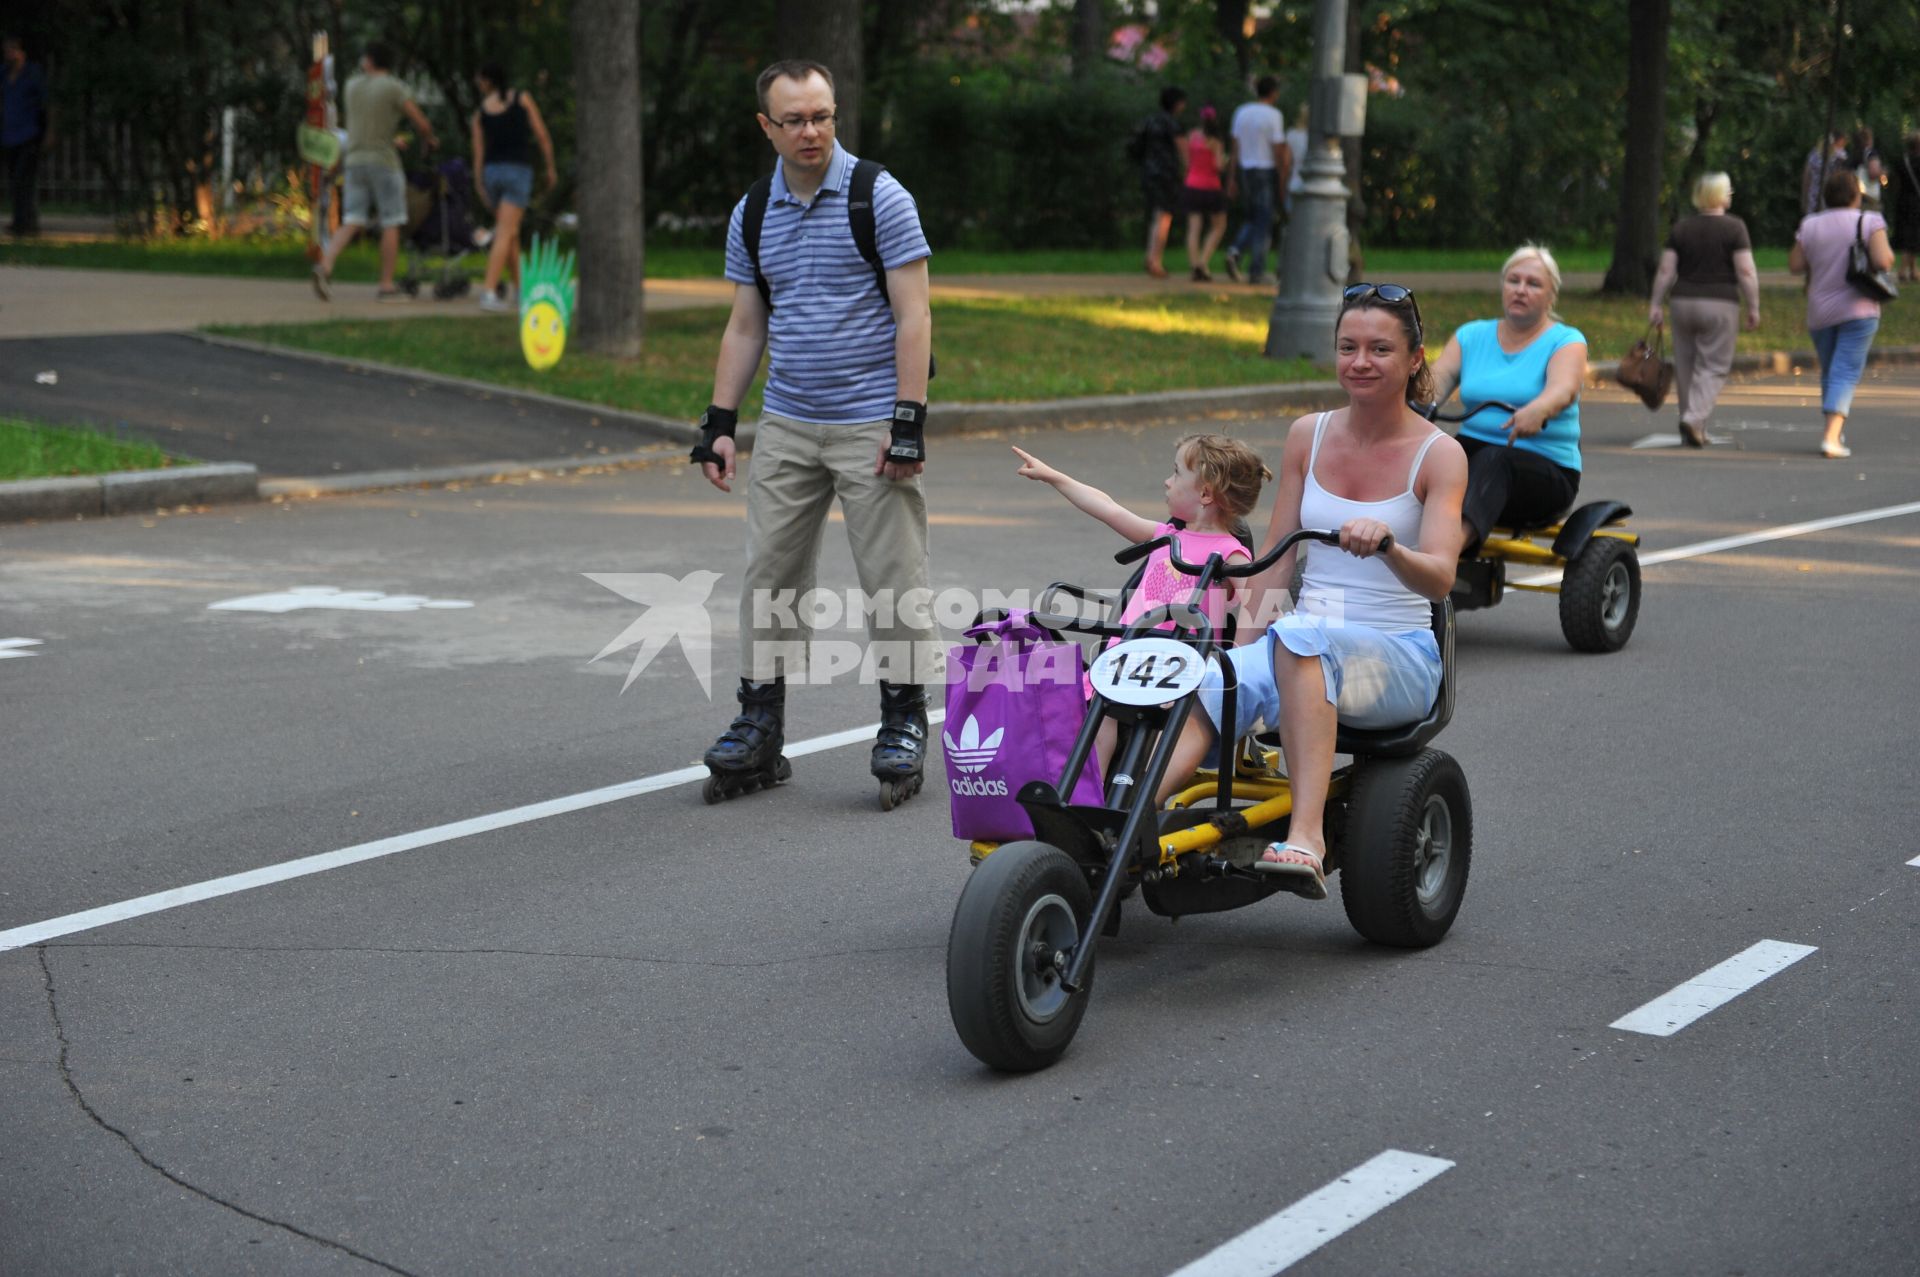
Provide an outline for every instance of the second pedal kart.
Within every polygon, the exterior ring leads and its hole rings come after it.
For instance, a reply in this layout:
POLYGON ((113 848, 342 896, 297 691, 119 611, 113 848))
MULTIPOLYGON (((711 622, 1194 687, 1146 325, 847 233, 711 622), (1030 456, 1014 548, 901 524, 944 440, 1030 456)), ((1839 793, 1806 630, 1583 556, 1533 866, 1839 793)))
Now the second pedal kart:
MULTIPOLYGON (((1580 505, 1557 522, 1492 528, 1475 554, 1461 558, 1450 597, 1455 609, 1466 611, 1496 606, 1508 590, 1558 594, 1561 631, 1571 647, 1581 652, 1608 653, 1623 649, 1633 632, 1641 603, 1641 579, 1637 548, 1640 538, 1623 526, 1633 511, 1622 501, 1602 500, 1580 505), (1509 579, 1510 566, 1528 572, 1520 580, 1509 579)), ((1458 423, 1488 408, 1514 413, 1518 410, 1509 403, 1490 401, 1456 415, 1439 413, 1437 404, 1415 406, 1435 423, 1458 423)))

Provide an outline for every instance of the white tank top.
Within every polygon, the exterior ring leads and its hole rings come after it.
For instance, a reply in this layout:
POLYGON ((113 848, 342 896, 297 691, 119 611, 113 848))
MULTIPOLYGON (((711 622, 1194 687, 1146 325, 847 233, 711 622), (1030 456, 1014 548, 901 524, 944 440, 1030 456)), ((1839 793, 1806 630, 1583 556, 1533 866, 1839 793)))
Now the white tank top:
MULTIPOLYGON (((1362 559, 1334 547, 1308 542, 1301 547, 1307 554, 1298 609, 1305 613, 1369 626, 1389 633, 1431 628, 1430 602, 1404 585, 1379 556, 1362 559)), ((1423 505, 1414 492, 1414 481, 1428 450, 1444 434, 1436 428, 1417 452, 1408 473, 1406 491, 1384 501, 1354 501, 1332 494, 1319 484, 1314 474, 1318 452, 1330 414, 1323 412, 1317 421, 1300 507, 1300 524, 1304 529, 1337 530, 1352 518, 1365 517, 1387 524, 1396 542, 1417 551, 1423 505)))

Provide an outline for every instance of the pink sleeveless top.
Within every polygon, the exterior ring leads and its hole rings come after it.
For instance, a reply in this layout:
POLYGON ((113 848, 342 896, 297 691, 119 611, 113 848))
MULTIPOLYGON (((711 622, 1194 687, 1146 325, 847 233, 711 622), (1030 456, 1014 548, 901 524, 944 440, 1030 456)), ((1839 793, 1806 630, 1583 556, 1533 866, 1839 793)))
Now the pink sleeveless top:
POLYGON ((1189 167, 1185 180, 1185 187, 1203 190, 1218 190, 1223 188, 1216 156, 1204 131, 1200 129, 1193 129, 1188 136, 1189 167))

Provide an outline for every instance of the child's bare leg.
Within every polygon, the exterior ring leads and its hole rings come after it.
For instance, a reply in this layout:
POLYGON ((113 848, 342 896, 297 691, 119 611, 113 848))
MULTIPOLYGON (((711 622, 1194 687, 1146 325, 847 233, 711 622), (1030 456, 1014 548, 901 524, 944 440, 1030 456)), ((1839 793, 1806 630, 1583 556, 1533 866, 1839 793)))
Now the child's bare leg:
POLYGON ((1155 798, 1156 805, 1163 805, 1169 797, 1185 788, 1197 769, 1201 766, 1215 742, 1215 733, 1209 720, 1197 708, 1188 717, 1174 746, 1167 769, 1155 798))

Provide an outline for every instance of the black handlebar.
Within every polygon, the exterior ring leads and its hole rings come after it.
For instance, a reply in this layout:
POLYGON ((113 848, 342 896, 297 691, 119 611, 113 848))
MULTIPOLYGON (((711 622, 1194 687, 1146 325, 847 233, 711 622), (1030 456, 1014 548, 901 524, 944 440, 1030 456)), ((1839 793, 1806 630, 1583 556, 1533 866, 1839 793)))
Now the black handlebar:
POLYGON ((1514 405, 1501 401, 1487 401, 1469 410, 1464 409, 1457 415, 1441 414, 1440 403, 1424 403, 1412 405, 1420 415, 1433 422, 1459 423, 1467 420, 1488 408, 1503 410, 1511 417, 1520 410, 1514 405))
MULTIPOLYGON (((1240 578, 1253 576, 1267 570, 1297 544, 1303 541, 1313 541, 1337 546, 1340 538, 1338 531, 1299 529, 1284 538, 1267 554, 1249 562, 1237 564, 1220 563, 1216 576, 1240 578)), ((1178 551, 1177 534, 1166 534, 1131 546, 1115 554, 1116 563, 1127 564, 1138 561, 1162 546, 1168 547, 1170 565, 1184 575, 1199 576, 1206 565, 1195 565, 1180 559, 1178 551)), ((1382 541, 1377 552, 1383 553, 1392 547, 1393 539, 1390 533, 1382 541)))

